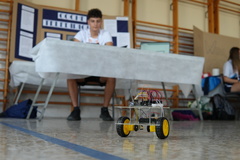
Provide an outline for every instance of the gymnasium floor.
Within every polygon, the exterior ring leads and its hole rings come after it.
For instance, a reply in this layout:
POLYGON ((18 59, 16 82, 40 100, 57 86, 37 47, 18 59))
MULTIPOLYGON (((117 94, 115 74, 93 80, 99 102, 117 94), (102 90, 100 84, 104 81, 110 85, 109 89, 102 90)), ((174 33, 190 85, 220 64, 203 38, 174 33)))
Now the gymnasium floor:
POLYGON ((137 132, 131 132, 129 136, 125 138, 118 136, 115 127, 115 122, 104 122, 97 118, 84 118, 79 122, 71 122, 67 121, 63 118, 45 118, 41 121, 35 120, 11 119, 0 119, 0 160, 92 160, 96 159, 107 160, 122 160, 126 159, 133 160, 208 160, 238 160, 240 155, 240 121, 170 121, 170 134, 168 138, 163 140, 156 137, 155 133, 148 133, 145 129, 137 132))

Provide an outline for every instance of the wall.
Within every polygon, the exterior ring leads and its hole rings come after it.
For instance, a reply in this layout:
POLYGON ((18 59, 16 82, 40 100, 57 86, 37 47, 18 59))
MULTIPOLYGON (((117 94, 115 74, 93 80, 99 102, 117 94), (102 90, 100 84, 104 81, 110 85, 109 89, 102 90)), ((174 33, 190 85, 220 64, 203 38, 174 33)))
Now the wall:
POLYGON ((193 26, 198 26, 196 27, 200 28, 205 31, 208 31, 208 19, 206 16, 207 9, 206 8, 204 5, 200 5, 193 3, 187 3, 179 2, 179 27, 187 28, 189 29, 193 29, 193 26))
MULTIPOLYGON (((171 6, 172 0, 137 0, 137 19, 139 20, 157 23, 168 25, 172 25, 172 13, 171 6)), ((197 27, 203 31, 208 32, 207 6, 199 4, 188 1, 179 1, 179 26, 184 28, 193 29, 193 25, 197 27)), ((86 12, 90 9, 96 7, 101 9, 105 15, 123 15, 123 0, 80 0, 80 10, 86 12)), ((240 38, 240 23, 239 25, 240 18, 239 14, 232 14, 232 12, 227 12, 220 9, 220 34, 233 37, 240 38)), ((71 9, 75 9, 75 0, 26 0, 26 1, 42 5, 47 5, 51 6, 71 9)), ((232 2, 239 3, 239 0, 228 0, 232 2)), ((208 0, 198 0, 206 3, 208 0)))
POLYGON ((36 4, 48 6, 57 7, 61 8, 74 9, 75 7, 75 0, 26 0, 24 1, 30 2, 36 4))
POLYGON ((123 1, 121 0, 80 0, 80 10, 88 12, 87 11, 92 8, 97 8, 101 9, 104 14, 109 15, 115 16, 122 15, 123 15, 123 1))
POLYGON ((223 35, 239 38, 240 38, 240 16, 238 15, 233 15, 226 12, 222 12, 224 13, 221 13, 220 18, 220 34, 223 35))
MULTIPOLYGON (((94 8, 100 8, 105 15, 110 15, 114 16, 123 15, 123 2, 120 0, 80 0, 80 11, 85 11, 86 13, 89 9, 94 8)), ((75 0, 26 0, 26 1, 37 4, 42 5, 57 7, 71 9, 75 10, 75 0)))
POLYGON ((227 60, 229 56, 229 52, 232 47, 235 46, 240 46, 240 39, 227 36, 219 35, 206 32, 203 32, 196 27, 194 29, 194 55, 199 56, 205 57, 204 72, 207 72, 212 73, 212 69, 214 68, 218 68, 220 69, 220 73, 222 73, 223 65, 227 60))
POLYGON ((165 24, 169 25, 172 24, 172 18, 170 8, 171 1, 161 0, 137 0, 137 19, 139 20, 152 22, 157 23, 165 24))

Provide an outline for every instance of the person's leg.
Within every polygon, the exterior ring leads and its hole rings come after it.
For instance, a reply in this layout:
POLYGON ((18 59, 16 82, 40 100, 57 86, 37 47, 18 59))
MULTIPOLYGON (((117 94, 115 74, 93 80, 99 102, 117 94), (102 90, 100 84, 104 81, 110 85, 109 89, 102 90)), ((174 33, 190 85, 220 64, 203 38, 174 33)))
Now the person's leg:
POLYGON ((231 92, 240 92, 240 82, 238 83, 234 83, 231 88, 231 92))
POLYGON ((74 108, 73 110, 68 117, 67 120, 74 121, 76 121, 81 120, 80 113, 80 109, 78 105, 78 88, 77 81, 79 80, 73 79, 68 79, 67 82, 68 89, 70 98, 73 106, 74 108))
POLYGON ((101 107, 101 111, 100 118, 101 118, 105 121, 113 121, 113 119, 110 115, 108 111, 108 107, 111 99, 114 92, 116 83, 116 79, 114 78, 107 78, 101 77, 100 80, 100 82, 106 82, 106 84, 104 92, 104 101, 102 109, 101 107))
MULTIPOLYGON (((106 78, 106 84, 104 92, 104 101, 103 105, 104 107, 108 107, 113 94, 115 89, 116 79, 114 78, 106 78)), ((101 82, 101 77, 100 80, 101 82)))
POLYGON ((77 80, 75 79, 69 79, 68 78, 67 83, 69 94, 73 107, 77 107, 78 105, 78 89, 77 80))

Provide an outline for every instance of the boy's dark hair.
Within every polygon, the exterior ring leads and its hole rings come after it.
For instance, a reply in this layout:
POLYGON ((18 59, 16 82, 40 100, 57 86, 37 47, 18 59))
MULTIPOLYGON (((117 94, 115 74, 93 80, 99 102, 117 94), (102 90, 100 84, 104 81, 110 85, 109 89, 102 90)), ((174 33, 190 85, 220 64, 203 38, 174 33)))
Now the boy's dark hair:
POLYGON ((102 14, 101 10, 100 10, 96 8, 89 10, 87 16, 87 20, 88 20, 93 17, 94 18, 102 18, 102 14))

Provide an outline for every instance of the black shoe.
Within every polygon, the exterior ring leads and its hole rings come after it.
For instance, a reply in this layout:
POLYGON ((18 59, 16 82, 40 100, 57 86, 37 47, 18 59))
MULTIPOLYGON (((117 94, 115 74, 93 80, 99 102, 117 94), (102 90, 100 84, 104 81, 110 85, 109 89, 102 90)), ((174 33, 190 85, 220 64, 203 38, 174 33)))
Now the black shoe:
POLYGON ((68 117, 67 120, 72 121, 77 121, 81 120, 80 114, 81 112, 79 107, 74 107, 74 109, 68 117))
POLYGON ((5 112, 1 112, 3 113, 0 113, 0 118, 5 118, 6 116, 5 112))
POLYGON ((102 120, 107 121, 114 121, 114 120, 110 115, 108 111, 108 108, 106 107, 102 107, 101 110, 100 118, 102 118, 102 120))

